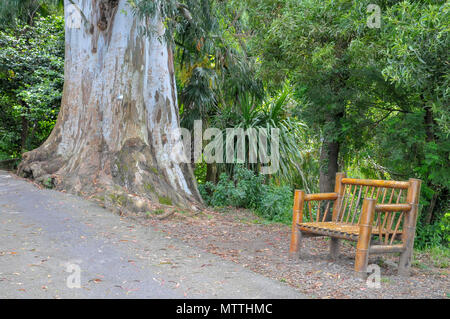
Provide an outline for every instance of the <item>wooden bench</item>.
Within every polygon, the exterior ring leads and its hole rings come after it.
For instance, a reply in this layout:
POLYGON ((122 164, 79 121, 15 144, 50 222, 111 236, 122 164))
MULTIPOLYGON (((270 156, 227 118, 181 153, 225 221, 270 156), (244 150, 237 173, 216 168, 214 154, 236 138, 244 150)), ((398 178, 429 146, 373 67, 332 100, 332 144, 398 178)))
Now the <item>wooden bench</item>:
POLYGON ((340 240, 344 239, 357 242, 356 248, 355 271, 361 278, 367 275, 368 254, 395 253, 400 253, 399 266, 398 270, 400 275, 408 275, 412 257, 421 181, 415 178, 408 181, 392 181, 346 178, 345 173, 336 173, 335 193, 305 194, 304 190, 296 190, 294 200, 292 230, 290 249, 290 258, 296 258, 300 256, 301 238, 308 236, 331 236, 330 247, 330 255, 333 259, 338 257, 340 240))

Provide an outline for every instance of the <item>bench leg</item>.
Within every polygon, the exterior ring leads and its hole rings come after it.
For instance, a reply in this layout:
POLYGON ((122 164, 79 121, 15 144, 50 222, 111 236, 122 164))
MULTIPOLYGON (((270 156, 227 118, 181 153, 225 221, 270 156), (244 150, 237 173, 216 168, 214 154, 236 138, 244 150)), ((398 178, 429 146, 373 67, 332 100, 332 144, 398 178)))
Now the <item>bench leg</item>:
POLYGON ((409 276, 410 265, 411 265, 412 254, 411 250, 407 249, 405 251, 401 253, 399 261, 398 270, 398 274, 401 276, 409 276))
POLYGON ((341 240, 338 238, 334 238, 332 237, 330 241, 330 258, 334 260, 338 258, 339 256, 340 244, 341 240))
POLYGON ((356 253, 355 264, 355 273, 357 277, 364 279, 366 279, 367 275, 368 258, 369 254, 368 253, 368 249, 357 249, 356 253))
POLYGON ((367 276, 367 269, 368 261, 372 227, 375 205, 375 199, 364 199, 361 216, 360 225, 360 229, 359 236, 356 249, 355 268, 356 275, 361 278, 365 279, 367 276))
POLYGON ((290 246, 289 257, 291 260, 295 260, 299 259, 300 255, 300 251, 302 239, 303 236, 300 230, 298 229, 297 229, 292 233, 291 238, 291 242, 290 246))
POLYGON ((399 260, 398 269, 398 274, 401 276, 405 276, 403 277, 409 276, 411 263, 412 261, 413 254, 414 238, 415 228, 409 228, 405 234, 406 239, 405 242, 406 249, 401 253, 399 260))
POLYGON ((299 257, 300 248, 302 237, 301 231, 299 230, 298 225, 302 220, 304 198, 305 194, 304 191, 296 190, 294 198, 293 217, 292 223, 291 240, 289 252, 289 259, 298 259, 299 257))
POLYGON ((412 260, 414 243, 414 238, 416 230, 415 224, 416 226, 417 212, 418 208, 416 203, 412 208, 410 212, 406 216, 404 222, 404 231, 402 237, 402 239, 405 249, 401 254, 399 259, 398 274, 401 276, 409 276, 409 273, 412 260))

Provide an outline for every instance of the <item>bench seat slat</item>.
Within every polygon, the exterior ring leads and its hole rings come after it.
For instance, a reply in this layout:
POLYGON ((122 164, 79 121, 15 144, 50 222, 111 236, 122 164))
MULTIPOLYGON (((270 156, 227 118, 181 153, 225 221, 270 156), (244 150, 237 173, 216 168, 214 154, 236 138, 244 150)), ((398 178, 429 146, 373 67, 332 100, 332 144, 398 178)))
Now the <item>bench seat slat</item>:
MULTIPOLYGON (((326 232, 334 233, 334 232, 358 236, 360 231, 359 225, 351 224, 347 223, 325 222, 309 222, 307 223, 302 223, 298 224, 299 229, 306 232, 311 231, 320 231, 322 230, 326 232)), ((372 234, 386 234, 386 230, 382 229, 381 233, 378 227, 374 226, 372 229, 372 234)), ((397 235, 402 233, 402 230, 396 232, 397 235)), ((393 232, 389 232, 390 234, 393 232)))

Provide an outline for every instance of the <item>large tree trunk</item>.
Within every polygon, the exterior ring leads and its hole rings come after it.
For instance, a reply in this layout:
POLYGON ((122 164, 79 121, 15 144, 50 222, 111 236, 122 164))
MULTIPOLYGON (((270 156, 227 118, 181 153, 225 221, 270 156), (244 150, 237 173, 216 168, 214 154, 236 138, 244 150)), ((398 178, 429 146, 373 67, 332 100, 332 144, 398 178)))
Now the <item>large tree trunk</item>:
POLYGON ((323 141, 321 149, 320 159, 320 163, 321 167, 320 169, 319 188, 321 193, 325 193, 334 192, 335 180, 336 174, 339 168, 338 165, 339 148, 340 148, 339 142, 335 141, 323 141))
POLYGON ((211 182, 215 184, 217 184, 218 180, 218 175, 217 164, 215 163, 209 163, 205 165, 207 166, 206 176, 206 180, 207 182, 211 182))
MULTIPOLYGON (((428 143, 435 142, 434 127, 435 122, 434 121, 433 112, 431 107, 427 102, 426 104, 424 96, 422 93, 421 97, 425 104, 424 108, 425 112, 424 121, 425 125, 426 141, 428 143)), ((428 179, 426 183, 427 183, 427 187, 431 189, 434 193, 431 200, 430 204, 427 209, 425 215, 425 224, 431 224, 433 219, 433 213, 436 203, 436 202, 439 197, 439 191, 435 185, 428 179)))
MULTIPOLYGON (((153 201, 185 205, 189 202, 201 202, 191 167, 172 160, 175 143, 170 134, 179 127, 179 120, 172 51, 161 36, 165 30, 158 15, 144 23, 134 15, 127 0, 82 0, 77 2, 84 18, 79 29, 66 24, 66 43, 65 82, 61 108, 55 128, 45 143, 37 149, 25 154, 19 168, 19 174, 36 179, 52 177, 57 188, 83 194, 93 194, 104 192, 122 192, 137 195, 153 201), (151 31, 150 36, 144 35, 138 30, 145 25, 151 31)), ((66 0, 66 9, 72 2, 66 0)))
MULTIPOLYGON (((322 143, 320 158, 320 168, 319 187, 321 193, 327 193, 334 192, 335 182, 335 178, 339 168, 338 165, 339 151, 340 145, 338 141, 328 141, 324 140, 322 143)), ((330 210, 325 218, 326 221, 332 221, 332 213, 330 210)), ((325 207, 320 208, 325 210, 325 207)))
POLYGON ((29 123, 27 117, 23 115, 22 117, 21 124, 21 151, 23 152, 26 148, 27 141, 28 135, 28 131, 29 123))
MULTIPOLYGON (((319 164, 320 162, 320 171, 319 186, 320 192, 325 193, 334 192, 336 174, 339 169, 338 163, 340 147, 340 141, 332 139, 328 136, 329 132, 325 132, 324 139, 322 143, 319 164)), ((343 116, 343 112, 335 114, 331 114, 329 113, 325 115, 326 122, 334 124, 332 130, 340 130, 340 120, 343 116)))

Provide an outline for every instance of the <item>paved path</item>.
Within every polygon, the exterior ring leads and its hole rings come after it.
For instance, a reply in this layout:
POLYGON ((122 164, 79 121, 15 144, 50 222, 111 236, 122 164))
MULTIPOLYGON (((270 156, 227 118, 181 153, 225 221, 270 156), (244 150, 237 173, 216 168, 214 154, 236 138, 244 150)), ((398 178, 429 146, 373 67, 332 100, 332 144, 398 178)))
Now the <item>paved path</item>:
POLYGON ((238 265, 202 251, 156 230, 135 224, 77 196, 49 190, 42 190, 4 171, 0 171, 0 298, 304 298, 301 294, 284 284, 254 273, 238 265), (80 288, 69 288, 66 281, 76 285, 77 266, 80 270, 80 288))

